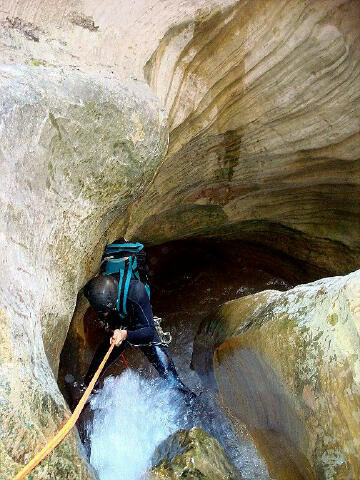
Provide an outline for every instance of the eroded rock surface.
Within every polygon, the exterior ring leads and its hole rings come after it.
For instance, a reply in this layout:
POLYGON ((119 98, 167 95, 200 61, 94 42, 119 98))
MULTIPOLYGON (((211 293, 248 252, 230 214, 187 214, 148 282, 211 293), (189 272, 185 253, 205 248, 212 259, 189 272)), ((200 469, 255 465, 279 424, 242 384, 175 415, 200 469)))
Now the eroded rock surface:
POLYGON ((360 270, 344 277, 326 278, 313 283, 301 285, 286 292, 266 291, 226 303, 220 309, 217 316, 204 323, 197 339, 197 345, 193 362, 199 371, 206 374, 212 366, 204 361, 201 352, 206 348, 215 349, 214 360, 214 371, 217 384, 224 399, 235 415, 248 426, 260 450, 267 460, 270 471, 276 478, 325 478, 329 480, 348 478, 354 479, 360 476, 360 334, 359 323, 360 301, 360 270))
POLYGON ((184 0, 180 2, 172 0, 164 0, 160 2, 137 0, 120 3, 116 0, 85 0, 80 3, 74 0, 61 0, 55 3, 49 0, 34 0, 33 2, 0 0, 0 47, 1 57, 5 63, 61 66, 68 65, 85 72, 98 73, 124 78, 133 77, 144 80, 144 66, 157 48, 161 40, 170 28, 185 22, 203 18, 215 11, 221 11, 230 6, 235 4, 237 0, 184 0))
POLYGON ((359 267, 359 213, 360 97, 358 88, 360 69, 360 6, 358 0, 237 0, 186 0, 180 3, 173 0, 149 3, 138 0, 127 2, 85 0, 80 4, 65 2, 4 2, 0 11, 0 49, 6 62, 40 65, 67 65, 89 72, 100 71, 107 75, 146 79, 167 110, 169 116, 170 146, 167 156, 146 194, 132 209, 128 233, 156 243, 197 235, 222 237, 255 241, 295 257, 312 268, 332 274, 345 274, 359 267))
POLYGON ((152 460, 154 466, 148 474, 148 478, 152 480, 161 479, 165 480, 170 479, 174 480, 185 478, 191 480, 241 480, 241 476, 230 462, 218 441, 199 428, 195 427, 188 431, 186 430, 180 430, 161 443, 157 449, 152 460))
MULTIPOLYGON (((86 279, 95 272, 106 240, 105 233, 116 217, 122 216, 125 208, 150 179, 166 147, 167 135, 165 118, 158 102, 146 85, 134 82, 120 83, 115 80, 83 75, 77 72, 39 67, 3 66, 0 70, 1 109, 0 141, 1 145, 0 199, 2 215, 0 256, 1 260, 0 370, 1 424, 0 451, 1 478, 11 478, 57 429, 69 413, 56 383, 57 368, 61 351, 75 306, 77 293, 86 279)), ((49 478, 49 472, 56 478, 90 478, 87 468, 77 454, 76 440, 73 434, 36 471, 34 478, 49 478)))
POLYGON ((263 244, 298 258, 305 264, 322 268, 333 274, 345 274, 359 267, 359 205, 360 103, 359 86, 360 64, 360 3, 353 1, 271 1, 238 1, 234 6, 186 21, 169 29, 146 66, 146 75, 151 86, 164 103, 169 113, 170 141, 169 151, 148 191, 133 209, 129 232, 138 234, 155 242, 198 235, 242 239, 263 244), (157 229, 152 228, 156 219, 157 229))

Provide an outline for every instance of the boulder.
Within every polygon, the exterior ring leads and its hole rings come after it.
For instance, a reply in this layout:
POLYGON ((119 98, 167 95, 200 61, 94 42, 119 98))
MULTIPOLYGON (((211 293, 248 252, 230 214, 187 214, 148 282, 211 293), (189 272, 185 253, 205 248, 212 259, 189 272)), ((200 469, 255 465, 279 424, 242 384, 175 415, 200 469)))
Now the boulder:
POLYGON ((346 276, 327 278, 308 284, 300 285, 286 292, 266 291, 225 303, 215 316, 203 323, 196 339, 193 364, 198 371, 205 376, 211 373, 210 355, 202 355, 206 351, 214 351, 213 365, 215 381, 224 400, 235 416, 248 427, 260 451, 267 461, 270 473, 280 480, 289 478, 338 480, 346 478, 360 478, 360 333, 358 317, 360 310, 360 270, 346 276))
POLYGON ((207 480, 241 480, 241 476, 236 469, 231 463, 217 440, 207 434, 201 429, 196 426, 189 430, 179 430, 161 443, 155 452, 152 461, 153 467, 148 474, 149 480, 165 480, 169 479, 173 480, 180 479, 196 480, 200 479, 207 480))

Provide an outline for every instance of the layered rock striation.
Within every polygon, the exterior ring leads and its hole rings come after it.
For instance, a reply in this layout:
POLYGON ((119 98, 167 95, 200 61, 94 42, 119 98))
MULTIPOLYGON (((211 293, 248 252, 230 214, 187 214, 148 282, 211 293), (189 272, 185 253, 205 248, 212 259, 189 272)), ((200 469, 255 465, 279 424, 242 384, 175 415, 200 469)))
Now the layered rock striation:
MULTIPOLYGON (((328 273, 345 274, 359 267, 359 179, 360 137, 359 42, 360 6, 357 0, 197 0, 150 2, 85 1, 36 1, 0 2, 0 81, 0 122, 1 282, 0 396, 2 400, 0 450, 1 474, 9 478, 69 414, 55 382, 59 358, 80 287, 96 270, 104 244, 120 233, 152 244, 188 237, 200 236, 243 240, 298 260, 315 278, 328 273), (166 155, 169 122, 170 144, 166 155)), ((91 474, 76 453, 76 442, 73 436, 38 471, 38 478, 47 478, 49 464, 57 476, 88 478, 91 474)), ((327 464, 305 448, 299 448, 312 467, 327 464)))
POLYGON ((344 274, 359 267, 359 162, 360 108, 359 104, 360 42, 359 38, 360 6, 356 0, 252 0, 203 0, 176 2, 169 0, 148 4, 140 0, 124 3, 87 0, 79 5, 67 2, 5 2, 0 11, 0 48, 6 63, 65 66, 89 72, 101 72, 109 76, 145 79, 166 108, 169 116, 170 140, 169 151, 154 180, 141 201, 133 207, 127 234, 155 243, 199 235, 240 239, 261 244, 299 259, 317 276, 328 274, 344 274))
POLYGON ((305 264, 331 273, 346 273, 359 267, 359 201, 360 106, 359 85, 360 63, 359 47, 360 5, 352 1, 240 1, 225 10, 217 10, 170 28, 146 65, 145 72, 150 85, 166 106, 169 113, 170 143, 167 155, 149 189, 133 210, 129 231, 155 242, 199 235, 241 239, 259 243, 299 259, 305 264))

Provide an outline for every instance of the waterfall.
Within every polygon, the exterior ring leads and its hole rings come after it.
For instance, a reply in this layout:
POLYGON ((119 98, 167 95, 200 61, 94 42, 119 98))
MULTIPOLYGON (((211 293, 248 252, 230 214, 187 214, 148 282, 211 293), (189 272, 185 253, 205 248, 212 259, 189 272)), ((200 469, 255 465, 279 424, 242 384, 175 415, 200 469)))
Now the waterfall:
POLYGON ((166 388, 161 379, 146 379, 128 368, 121 376, 106 378, 103 389, 90 403, 94 413, 93 423, 89 426, 89 434, 91 449, 90 462, 98 473, 100 480, 138 480, 149 467, 151 458, 157 445, 180 428, 185 428, 187 419, 181 395, 175 391, 166 388))

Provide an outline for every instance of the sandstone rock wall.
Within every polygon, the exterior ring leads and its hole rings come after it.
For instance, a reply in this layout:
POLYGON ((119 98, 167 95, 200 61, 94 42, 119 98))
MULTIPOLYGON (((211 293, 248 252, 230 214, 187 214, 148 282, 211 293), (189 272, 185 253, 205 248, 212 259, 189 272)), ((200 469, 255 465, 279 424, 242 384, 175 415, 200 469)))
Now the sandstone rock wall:
POLYGON ((333 273, 346 273, 359 267, 359 207, 360 101, 359 90, 360 56, 359 30, 360 24, 360 4, 353 1, 240 1, 225 10, 213 10, 207 17, 201 16, 170 28, 147 64, 145 70, 150 85, 164 103, 169 113, 170 139, 169 151, 154 180, 140 203, 133 207, 129 233, 141 235, 155 242, 197 235, 219 236, 249 240, 270 246, 333 273))
POLYGON ((358 319, 360 310, 360 270, 347 276, 323 279, 310 284, 301 285, 287 292, 267 291, 223 304, 217 316, 204 323, 198 335, 193 362, 200 373, 207 373, 212 366, 203 364, 201 353, 207 344, 211 350, 215 349, 214 360, 214 370, 216 381, 222 395, 236 417, 247 425, 259 449, 266 458, 270 472, 278 479, 297 478, 312 478, 332 480, 346 478, 357 479, 360 474, 359 440, 360 436, 360 332, 358 319))
POLYGON ((88 72, 100 71, 111 76, 145 78, 166 107, 169 116, 170 146, 168 154, 146 194, 132 209, 128 234, 153 243, 197 235, 235 238, 258 242, 293 256, 324 273, 346 273, 359 267, 359 134, 360 8, 358 0, 215 0, 144 2, 140 0, 124 2, 85 0, 81 2, 4 2, 0 9, 0 49, 6 62, 61 66, 65 64, 88 72))
MULTIPOLYGON (((0 446, 1 464, 6 466, 5 477, 10 477, 38 446, 41 436, 53 431, 67 413, 54 378, 79 287, 94 273, 104 244, 120 233, 152 243, 199 235, 243 239, 279 250, 322 272, 346 273, 359 267, 359 62, 359 40, 360 6, 357 0, 197 0, 150 2, 87 1, 9 1, 0 2, 0 56, 4 65, 0 72, 0 137, 1 267, 1 397, 5 398, 0 446), (167 146, 166 114, 170 125, 170 148, 164 161, 159 165, 167 146), (155 97, 143 83, 133 79, 148 80, 155 97)), ((64 469, 79 478, 89 475, 79 459, 64 469)), ((39 471, 39 478, 47 478, 46 463, 39 471)), ((74 438, 62 448, 75 449, 74 438)))
MULTIPOLYGON (((134 82, 120 83, 114 80, 43 67, 2 66, 0 71, 1 106, 0 110, 1 164, 0 180, 1 224, 1 311, 0 374, 1 418, 0 461, 2 478, 10 478, 57 428, 69 413, 56 384, 56 376, 60 354, 75 306, 77 293, 86 279, 95 271, 106 240, 105 233, 116 217, 120 217, 131 200, 139 194, 151 177, 167 145, 167 133, 164 113, 156 99, 145 85, 134 82)), ((87 468, 77 456, 74 435, 46 462, 38 469, 36 478, 47 478, 49 465, 53 475, 63 478, 67 475, 78 478, 88 478, 87 468)))
POLYGON ((136 0, 121 2, 114 0, 61 0, 54 3, 48 0, 18 1, 0 0, 0 20, 1 24, 0 37, 1 58, 7 63, 50 64, 57 66, 67 65, 88 72, 119 76, 126 78, 131 76, 143 81, 144 77, 143 68, 158 46, 159 42, 171 27, 211 13, 214 9, 220 11, 229 6, 235 4, 237 0, 184 0, 180 2, 172 0, 152 1, 136 0))

